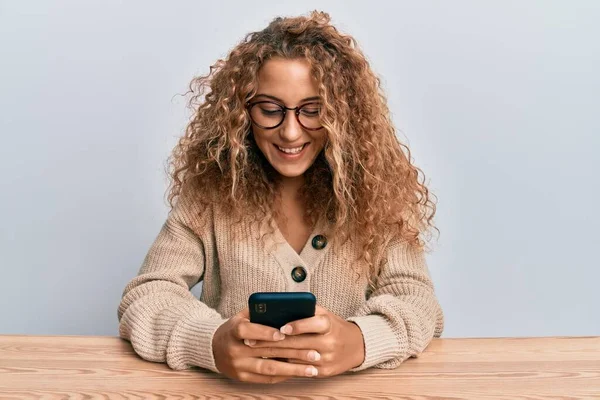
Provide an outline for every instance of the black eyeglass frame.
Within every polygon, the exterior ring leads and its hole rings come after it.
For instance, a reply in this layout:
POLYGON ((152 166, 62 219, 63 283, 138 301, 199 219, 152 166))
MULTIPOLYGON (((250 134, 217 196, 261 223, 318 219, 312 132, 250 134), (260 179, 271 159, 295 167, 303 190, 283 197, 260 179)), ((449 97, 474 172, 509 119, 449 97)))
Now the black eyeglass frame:
POLYGON ((287 107, 279 103, 273 101, 267 100, 260 100, 254 102, 250 101, 246 102, 246 108, 248 111, 252 123, 259 127, 263 129, 274 129, 280 126, 285 120, 286 115, 287 111, 294 111, 295 116, 298 122, 302 127, 304 129, 312 131, 322 130, 323 126, 319 126, 318 128, 309 128, 302 124, 299 117, 300 113, 300 109, 308 105, 314 104, 321 105, 317 102, 310 102, 304 103, 298 106, 293 108, 287 107), (276 125, 272 127, 266 127, 256 123, 252 117, 251 110, 254 106, 263 103, 268 103, 276 105, 280 107, 283 111, 283 115, 281 121, 276 125))

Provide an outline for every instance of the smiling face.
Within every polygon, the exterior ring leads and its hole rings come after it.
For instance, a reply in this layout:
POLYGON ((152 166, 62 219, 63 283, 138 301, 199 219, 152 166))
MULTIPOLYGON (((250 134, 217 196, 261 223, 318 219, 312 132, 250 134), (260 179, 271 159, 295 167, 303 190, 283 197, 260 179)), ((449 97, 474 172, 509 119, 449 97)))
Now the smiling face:
POLYGON ((252 107, 252 114, 255 121, 260 121, 261 127, 254 123, 252 129, 256 143, 263 154, 276 171, 284 178, 297 178, 302 176, 313 163, 325 145, 327 135, 324 128, 313 130, 306 129, 320 126, 318 121, 319 99, 316 83, 310 73, 310 66, 306 60, 294 59, 273 58, 264 63, 258 73, 258 82, 257 93, 249 103, 263 102, 252 107), (266 129, 262 127, 276 125, 281 119, 281 109, 278 105, 290 108, 304 106, 301 110, 299 117, 301 125, 296 117, 294 110, 287 110, 283 122, 273 129, 266 129))

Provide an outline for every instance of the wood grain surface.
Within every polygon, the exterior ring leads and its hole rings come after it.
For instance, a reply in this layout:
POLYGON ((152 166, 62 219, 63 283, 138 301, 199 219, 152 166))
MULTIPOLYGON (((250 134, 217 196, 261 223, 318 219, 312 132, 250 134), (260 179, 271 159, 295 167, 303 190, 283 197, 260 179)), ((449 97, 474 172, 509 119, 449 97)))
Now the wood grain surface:
POLYGON ((216 374, 199 369, 172 371, 164 364, 145 361, 136 355, 128 342, 112 337, 53 336, 0 336, 0 399, 273 399, 510 399, 600 399, 600 337, 507 338, 461 339, 435 339, 420 357, 408 360, 395 370, 372 369, 358 373, 351 373, 327 379, 296 378, 281 384, 271 385, 258 385, 235 382, 216 374))

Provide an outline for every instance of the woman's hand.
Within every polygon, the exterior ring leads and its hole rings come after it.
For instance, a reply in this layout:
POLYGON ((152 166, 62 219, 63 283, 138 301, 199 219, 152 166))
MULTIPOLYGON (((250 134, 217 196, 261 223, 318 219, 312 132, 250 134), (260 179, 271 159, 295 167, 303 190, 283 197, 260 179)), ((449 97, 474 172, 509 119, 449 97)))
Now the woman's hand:
POLYGON ((312 353, 308 350, 278 347, 274 345, 284 340, 285 336, 279 330, 259 324, 249 322, 249 311, 247 308, 231 318, 217 329, 213 338, 213 353, 217 369, 224 375, 244 382, 265 383, 275 383, 284 381, 294 376, 313 377, 317 371, 313 366, 305 364, 311 362, 312 353), (252 348, 245 344, 260 342, 271 345, 258 348, 252 348), (279 361, 274 358, 295 359, 300 363, 279 361))
MULTIPOLYGON (((286 333, 286 338, 279 341, 258 341, 255 345, 251 342, 246 344, 253 349, 267 349, 274 353, 279 349, 285 349, 295 351, 315 351, 319 354, 315 361, 308 361, 312 365, 316 366, 318 371, 318 377, 327 377, 340 374, 360 365, 364 360, 364 343, 361 329, 355 324, 345 320, 322 307, 317 306, 314 317, 292 322, 281 328, 281 332, 286 333)), ((288 357, 291 366, 307 362, 306 358, 288 357)))

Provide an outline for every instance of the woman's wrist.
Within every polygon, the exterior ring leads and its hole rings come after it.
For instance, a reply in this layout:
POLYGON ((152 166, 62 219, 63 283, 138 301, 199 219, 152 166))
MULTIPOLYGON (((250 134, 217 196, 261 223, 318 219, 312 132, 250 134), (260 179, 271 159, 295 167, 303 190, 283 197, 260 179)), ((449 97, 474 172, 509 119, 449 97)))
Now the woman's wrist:
POLYGON ((349 325, 349 329, 351 340, 351 344, 350 348, 352 353, 351 356, 351 369, 355 368, 359 366, 364 362, 365 356, 365 350, 364 339, 362 333, 362 331, 358 325, 353 322, 348 321, 349 325))

